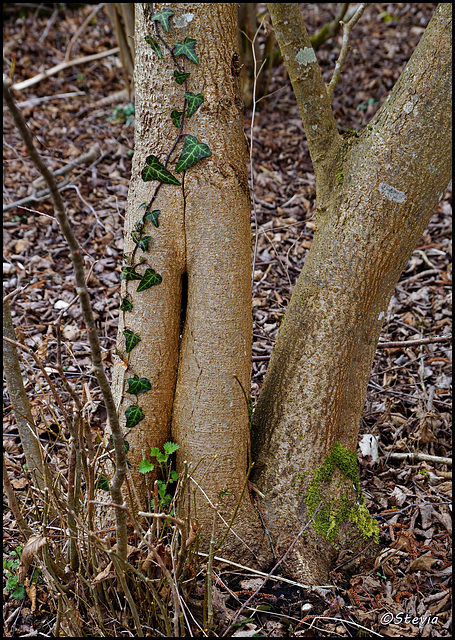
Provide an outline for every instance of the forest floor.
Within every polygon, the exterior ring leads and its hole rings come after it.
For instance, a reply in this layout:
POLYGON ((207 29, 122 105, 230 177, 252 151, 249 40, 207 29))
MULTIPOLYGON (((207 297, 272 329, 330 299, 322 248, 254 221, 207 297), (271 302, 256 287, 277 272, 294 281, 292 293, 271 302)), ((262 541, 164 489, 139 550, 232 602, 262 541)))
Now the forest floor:
MULTIPOLYGON (((361 484, 371 514, 378 519, 384 553, 369 563, 346 567, 341 559, 331 575, 332 588, 307 591, 275 581, 257 595, 227 636, 350 636, 401 637, 451 636, 451 467, 437 459, 451 456, 451 344, 438 338, 451 333, 451 192, 446 192, 401 277, 386 313, 380 343, 422 340, 419 345, 378 347, 361 424, 359 453, 361 484), (417 453, 412 459, 397 459, 395 453, 417 453), (378 442, 378 457, 373 454, 371 435, 378 442)), ((127 101, 104 105, 98 101, 125 88, 119 57, 115 55, 70 68, 14 94, 49 166, 55 171, 76 160, 97 143, 96 159, 74 166, 62 192, 76 234, 86 254, 88 285, 107 363, 116 343, 125 208, 133 150, 133 117, 127 101)), ((51 199, 36 182, 39 177, 4 107, 4 167, 3 284, 10 303, 18 339, 34 351, 53 375, 57 356, 56 323, 61 325, 62 359, 68 379, 92 401, 91 427, 102 431, 106 415, 93 373, 87 340, 75 294, 69 251, 54 219, 51 199)), ((250 109, 245 111, 245 133, 253 147, 255 216, 252 214, 252 248, 257 237, 253 299, 254 325, 252 396, 257 397, 282 317, 312 241, 315 224, 315 182, 301 121, 284 65, 273 68, 267 98, 258 102, 253 129, 250 109)), ((371 4, 351 35, 351 49, 334 96, 334 111, 340 131, 359 130, 370 120, 393 86, 422 35, 436 5, 432 3, 371 4)), ((17 84, 63 61, 70 40, 94 6, 77 9, 4 13, 4 71, 17 84)), ((56 614, 43 583, 39 584, 34 607, 28 596, 16 600, 7 586, 8 570, 4 574, 4 629, 6 636, 51 636, 56 614)), ((65 468, 64 449, 55 445, 56 416, 51 394, 35 364, 25 355, 27 391, 43 444, 52 447, 58 468, 65 468)), ((3 397, 3 444, 8 472, 21 504, 28 504, 30 484, 23 470, 24 458, 5 383, 3 397)), ((226 615, 215 635, 220 635, 227 620, 253 592, 254 574, 220 564, 216 570, 230 591, 218 586, 218 603, 226 615)), ((77 38, 70 57, 85 56, 116 47, 115 35, 102 9, 77 38)), ((304 13, 310 35, 332 18, 337 4, 307 4, 304 13)), ((4 496, 4 559, 24 543, 4 496)), ((340 48, 341 36, 316 51, 327 82, 330 78, 340 48)))

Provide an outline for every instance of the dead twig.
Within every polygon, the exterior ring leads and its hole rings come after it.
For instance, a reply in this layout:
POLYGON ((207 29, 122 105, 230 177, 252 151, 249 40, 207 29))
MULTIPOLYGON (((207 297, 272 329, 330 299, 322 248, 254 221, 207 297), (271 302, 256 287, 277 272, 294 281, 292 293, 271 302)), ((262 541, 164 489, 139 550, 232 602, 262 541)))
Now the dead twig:
POLYGON ((401 341, 379 342, 377 346, 378 349, 393 348, 404 348, 434 343, 441 343, 450 342, 452 339, 452 334, 447 334, 442 336, 436 336, 432 337, 406 341, 401 341))
POLYGON ((105 51, 75 59, 71 61, 63 62, 24 81, 12 85, 11 89, 19 91, 34 85, 45 79, 55 75, 65 69, 74 66, 84 64, 116 54, 120 51, 119 47, 115 47, 115 48, 105 51))
POLYGON ((393 459, 402 460, 413 459, 419 461, 423 461, 449 465, 447 466, 452 466, 452 458, 431 455, 418 452, 408 452, 402 453, 396 452, 398 453, 391 453, 388 455, 388 459, 393 459))

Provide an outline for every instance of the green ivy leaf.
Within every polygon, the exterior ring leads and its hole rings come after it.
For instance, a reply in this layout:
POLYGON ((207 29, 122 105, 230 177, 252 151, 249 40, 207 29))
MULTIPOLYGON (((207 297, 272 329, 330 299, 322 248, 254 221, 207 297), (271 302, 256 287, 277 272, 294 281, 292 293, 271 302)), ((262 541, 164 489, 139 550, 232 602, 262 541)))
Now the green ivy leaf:
POLYGON ((144 215, 144 219, 150 219, 154 226, 158 228, 159 227, 158 216, 160 214, 160 210, 154 210, 150 212, 148 212, 144 215))
POLYGON ((159 45, 151 36, 152 35, 146 35, 144 39, 150 45, 152 49, 156 54, 159 59, 162 59, 162 54, 161 49, 159 45))
POLYGON ((127 392, 134 395, 138 395, 141 393, 151 390, 151 383, 147 378, 143 377, 139 379, 139 375, 135 375, 133 378, 127 379, 128 387, 129 387, 127 392))
POLYGON ((131 302, 128 298, 123 298, 122 301, 120 308, 121 311, 132 311, 133 307, 132 303, 131 302))
POLYGON ((26 596, 24 584, 18 583, 17 579, 17 575, 13 575, 8 578, 6 582, 6 586, 5 587, 6 591, 10 591, 10 595, 17 600, 22 600, 26 596))
POLYGON ((204 100, 202 93, 196 94, 187 91, 184 95, 188 102, 188 109, 187 114, 190 118, 197 110, 204 100))
POLYGON ((173 442, 166 442, 163 447, 166 454, 169 455, 170 455, 179 449, 179 445, 173 442))
POLYGON ((160 12, 156 13, 152 16, 152 20, 157 21, 160 23, 166 32, 169 32, 169 18, 173 16, 174 12, 170 9, 166 8, 160 12))
POLYGON ((107 479, 102 473, 99 477, 95 486, 96 489, 100 489, 105 491, 109 491, 109 484, 107 479))
POLYGON ((138 208, 139 209, 146 208, 148 206, 146 202, 142 203, 138 208))
MULTIPOLYGON (((109 437, 109 441, 110 445, 107 448, 110 450, 114 451, 114 448, 113 437, 111 434, 109 437)), ((128 453, 130 447, 129 443, 125 440, 123 440, 123 442, 125 453, 128 453)))
POLYGON ((166 169, 156 156, 151 155, 146 158, 146 164, 141 173, 143 181, 157 180, 165 184, 181 185, 180 183, 171 172, 166 169))
POLYGON ((143 277, 137 288, 137 292, 141 292, 153 286, 162 282, 162 278, 160 274, 156 273, 153 269, 147 268, 143 277))
POLYGON ((171 115, 172 121, 175 127, 180 128, 181 124, 181 118, 184 112, 183 111, 181 112, 177 110, 172 110, 171 115))
POLYGON ((182 85, 185 80, 191 75, 190 73, 186 72, 181 73, 176 70, 174 70, 174 78, 176 82, 180 85, 182 85))
POLYGON ((194 63, 198 64, 198 59, 196 54, 194 50, 194 45, 196 44, 197 40, 189 37, 185 37, 185 40, 183 44, 177 42, 174 46, 173 52, 175 56, 184 55, 188 58, 194 63))
POLYGON ((120 278, 122 279, 129 280, 142 280, 143 276, 138 273, 135 271, 135 267, 128 266, 124 266, 123 268, 122 266, 120 278))
POLYGON ((134 334, 131 330, 127 329, 126 328, 123 332, 124 337, 125 335, 126 348, 126 352, 128 353, 132 351, 132 350, 141 340, 140 336, 134 334))
POLYGON ((148 245, 152 238, 151 236, 145 236, 139 241, 138 245, 140 249, 145 252, 146 251, 148 251, 148 245))
POLYGON ((127 419, 126 424, 126 428, 131 428, 135 426, 142 420, 146 417, 145 416, 142 410, 139 406, 133 405, 126 410, 125 415, 127 419))
POLYGON ((138 469, 139 472, 143 474, 147 473, 153 470, 154 469, 154 465, 150 462, 146 460, 142 460, 139 464, 138 469))
POLYGON ((200 160, 211 155, 209 147, 204 143, 199 143, 196 137, 191 135, 186 135, 185 138, 183 148, 175 169, 178 172, 189 168, 195 165, 200 160))

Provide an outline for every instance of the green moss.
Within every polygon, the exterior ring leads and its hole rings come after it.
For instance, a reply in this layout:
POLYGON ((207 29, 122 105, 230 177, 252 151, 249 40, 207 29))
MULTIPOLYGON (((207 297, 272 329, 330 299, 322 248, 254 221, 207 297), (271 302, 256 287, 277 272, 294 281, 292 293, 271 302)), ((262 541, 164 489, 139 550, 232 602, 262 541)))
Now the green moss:
POLYGON ((350 451, 344 448, 339 442, 335 442, 331 451, 319 468, 315 471, 304 500, 311 518, 314 514, 318 506, 322 502, 321 507, 314 520, 312 526, 325 538, 333 543, 343 523, 349 521, 356 523, 365 537, 373 537, 378 540, 379 532, 378 525, 372 518, 364 504, 364 499, 360 487, 358 472, 357 456, 356 451, 350 451), (326 500, 321 492, 321 484, 330 484, 336 467, 342 475, 353 483, 358 497, 358 503, 354 504, 347 491, 337 499, 330 502, 326 500))
POLYGON ((342 172, 340 172, 336 174, 336 177, 340 185, 341 183, 342 185, 344 178, 344 176, 342 172))
POLYGON ((304 472, 296 475, 294 481, 293 481, 291 486, 294 487, 295 487, 298 481, 301 481, 305 479, 305 478, 308 474, 308 472, 304 472))

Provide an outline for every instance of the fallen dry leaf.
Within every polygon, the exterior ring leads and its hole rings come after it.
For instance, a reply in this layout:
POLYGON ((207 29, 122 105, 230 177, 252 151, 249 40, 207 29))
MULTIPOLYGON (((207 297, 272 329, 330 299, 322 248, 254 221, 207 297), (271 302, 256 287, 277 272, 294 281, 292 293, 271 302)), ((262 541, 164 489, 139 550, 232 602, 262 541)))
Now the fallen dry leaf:
POLYGON ((18 571, 18 582, 23 583, 28 570, 31 563, 38 552, 47 542, 47 538, 43 536, 39 535, 37 536, 31 536, 27 542, 24 546, 22 552, 21 559, 18 571))
POLYGON ((417 558, 408 566, 408 571, 420 571, 418 570, 430 571, 433 565, 439 558, 433 557, 430 550, 428 552, 417 558))

